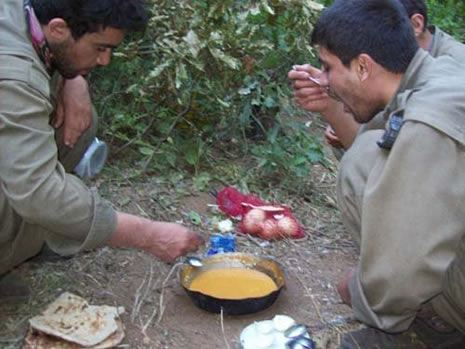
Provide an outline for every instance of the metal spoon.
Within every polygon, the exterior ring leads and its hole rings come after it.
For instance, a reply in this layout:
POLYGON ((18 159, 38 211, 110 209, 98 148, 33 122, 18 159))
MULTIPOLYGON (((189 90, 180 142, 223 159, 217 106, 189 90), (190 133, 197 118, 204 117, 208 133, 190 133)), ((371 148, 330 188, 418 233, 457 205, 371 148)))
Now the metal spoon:
POLYGON ((326 86, 323 86, 320 80, 311 76, 309 76, 308 79, 313 82, 319 86, 327 88, 326 86))
POLYGON ((188 256, 186 257, 184 262, 194 267, 201 267, 203 266, 203 262, 202 261, 199 257, 192 256, 188 256))
POLYGON ((288 338, 294 338, 303 336, 307 334, 308 332, 307 328, 305 325, 301 324, 295 324, 284 331, 284 336, 288 338))
POLYGON ((324 86, 320 80, 311 76, 309 76, 308 79, 316 84, 320 87, 324 89, 325 89, 326 93, 332 98, 337 101, 342 102, 341 98, 338 96, 330 86, 324 86))
POLYGON ((297 337, 286 343, 286 349, 313 349, 315 348, 315 344, 313 340, 309 338, 305 337, 297 337))
POLYGON ((330 87, 328 86, 323 85, 321 81, 318 79, 311 76, 309 76, 308 79, 319 86, 320 87, 324 89, 329 95, 331 92, 330 87))

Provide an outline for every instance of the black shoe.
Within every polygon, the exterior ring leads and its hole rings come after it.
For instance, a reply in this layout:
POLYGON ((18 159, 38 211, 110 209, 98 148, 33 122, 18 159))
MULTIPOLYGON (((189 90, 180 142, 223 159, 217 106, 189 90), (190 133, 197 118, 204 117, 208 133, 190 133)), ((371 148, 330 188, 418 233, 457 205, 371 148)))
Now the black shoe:
POLYGON ((50 262, 54 262, 62 260, 67 260, 72 258, 72 256, 64 256, 56 253, 46 244, 44 244, 39 253, 33 257, 28 260, 28 262, 39 263, 50 262))
POLYGON ((28 285, 16 270, 11 272, 0 276, 0 304, 5 304, 7 303, 14 304, 28 301, 30 297, 30 290, 28 285))
POLYGON ((373 328, 364 328, 364 329, 348 332, 342 337, 340 349, 426 349, 426 348, 421 342, 420 344, 415 336, 411 336, 405 333, 399 334, 389 334, 373 328))
POLYGON ((415 320, 411 327, 408 331, 398 334, 389 334, 373 328, 367 328, 350 332, 345 334, 342 339, 340 349, 465 349, 465 335, 457 330, 444 332, 436 330, 420 321, 415 320))

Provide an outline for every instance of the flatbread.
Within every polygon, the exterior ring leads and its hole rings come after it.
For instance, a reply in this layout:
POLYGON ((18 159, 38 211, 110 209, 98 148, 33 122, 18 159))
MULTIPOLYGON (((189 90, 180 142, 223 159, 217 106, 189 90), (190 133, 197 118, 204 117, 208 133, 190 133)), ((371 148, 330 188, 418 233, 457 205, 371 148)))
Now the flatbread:
POLYGON ((67 292, 65 292, 57 299, 49 305, 43 313, 29 320, 30 326, 34 331, 57 337, 84 347, 92 347, 102 342, 119 329, 116 320, 119 314, 118 308, 109 306, 94 306, 90 305, 82 298, 67 292))
POLYGON ((62 339, 44 334, 36 331, 30 328, 25 338, 24 343, 22 349, 85 349, 104 349, 113 348, 120 344, 124 338, 125 335, 124 330, 124 326, 120 320, 116 320, 118 327, 117 331, 115 332, 102 342, 95 346, 89 347, 85 347, 74 343, 68 342, 62 339))

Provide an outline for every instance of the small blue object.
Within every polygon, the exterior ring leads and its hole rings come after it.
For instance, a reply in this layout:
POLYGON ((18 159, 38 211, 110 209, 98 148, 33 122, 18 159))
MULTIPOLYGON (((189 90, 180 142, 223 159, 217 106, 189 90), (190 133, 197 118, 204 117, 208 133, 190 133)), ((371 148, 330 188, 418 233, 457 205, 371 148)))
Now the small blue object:
POLYGON ((229 234, 223 235, 219 234, 215 234, 210 237, 210 247, 205 255, 208 256, 220 253, 235 252, 235 234, 229 234))

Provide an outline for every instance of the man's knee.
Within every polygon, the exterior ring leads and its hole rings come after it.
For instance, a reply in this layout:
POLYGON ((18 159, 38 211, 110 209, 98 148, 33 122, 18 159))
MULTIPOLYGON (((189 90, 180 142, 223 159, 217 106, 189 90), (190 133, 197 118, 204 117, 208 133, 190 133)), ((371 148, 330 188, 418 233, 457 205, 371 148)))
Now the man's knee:
POLYGON ((63 166, 67 172, 72 172, 74 168, 75 168, 94 139, 96 137, 98 124, 98 118, 95 109, 93 109, 92 118, 92 122, 89 128, 81 135, 76 143, 72 148, 65 145, 64 142, 63 129, 63 125, 55 131, 55 138, 58 150, 58 159, 63 166))
POLYGON ((383 134, 384 130, 371 130, 363 133, 357 137, 354 143, 351 147, 344 155, 340 162, 337 184, 337 192, 338 204, 341 214, 342 221, 355 240, 359 241, 360 237, 361 221, 363 198, 368 178, 376 161, 385 156, 384 151, 377 146, 376 142, 383 134))

